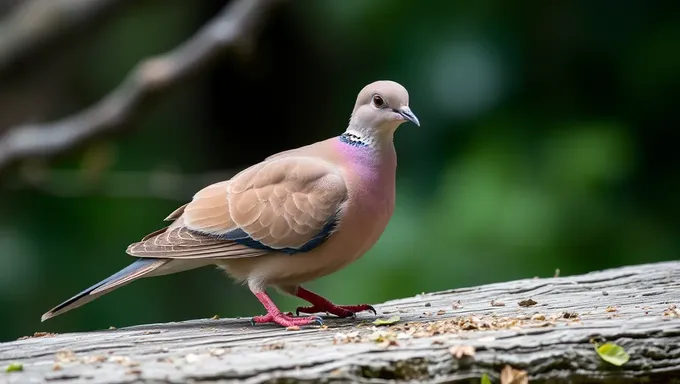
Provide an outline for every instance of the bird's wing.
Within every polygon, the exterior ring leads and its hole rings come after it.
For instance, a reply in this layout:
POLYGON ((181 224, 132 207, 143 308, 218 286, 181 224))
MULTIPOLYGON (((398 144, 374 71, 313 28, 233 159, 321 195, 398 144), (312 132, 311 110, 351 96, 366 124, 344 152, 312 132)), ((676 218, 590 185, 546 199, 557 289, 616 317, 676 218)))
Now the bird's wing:
POLYGON ((243 171, 230 180, 214 184, 203 189, 196 194, 191 202, 172 213, 167 219, 176 221, 167 228, 148 235, 141 241, 130 245, 127 251, 132 256, 154 258, 236 258, 258 256, 273 252, 295 253, 309 251, 324 242, 335 229, 343 205, 348 199, 347 187, 339 169, 332 164, 316 157, 292 156, 279 157, 255 165, 243 171))

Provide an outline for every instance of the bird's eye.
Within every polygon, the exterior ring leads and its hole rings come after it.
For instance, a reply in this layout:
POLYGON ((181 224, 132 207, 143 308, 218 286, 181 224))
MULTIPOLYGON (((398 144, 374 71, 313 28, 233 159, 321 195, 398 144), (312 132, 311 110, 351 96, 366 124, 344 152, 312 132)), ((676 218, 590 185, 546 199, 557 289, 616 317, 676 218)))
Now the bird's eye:
POLYGON ((373 98, 373 104, 378 108, 382 108, 385 104, 384 100, 383 99, 380 95, 374 95, 373 98))

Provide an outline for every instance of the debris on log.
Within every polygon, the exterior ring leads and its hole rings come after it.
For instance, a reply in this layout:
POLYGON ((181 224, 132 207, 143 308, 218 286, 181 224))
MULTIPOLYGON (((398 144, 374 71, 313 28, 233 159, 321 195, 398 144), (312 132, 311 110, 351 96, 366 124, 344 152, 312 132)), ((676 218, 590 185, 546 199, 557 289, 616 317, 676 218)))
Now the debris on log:
POLYGON ((356 319, 327 319, 324 326, 311 326, 293 330, 267 325, 251 326, 249 319, 209 319, 57 335, 41 332, 19 340, 0 344, 0 382, 19 383, 125 383, 246 382, 250 383, 297 382, 344 382, 373 383, 416 381, 421 382, 478 383, 485 374, 492 383, 645 383, 670 383, 680 377, 680 261, 626 267, 567 277, 537 278, 436 292, 387 302, 376 306, 378 316, 360 314, 356 319))

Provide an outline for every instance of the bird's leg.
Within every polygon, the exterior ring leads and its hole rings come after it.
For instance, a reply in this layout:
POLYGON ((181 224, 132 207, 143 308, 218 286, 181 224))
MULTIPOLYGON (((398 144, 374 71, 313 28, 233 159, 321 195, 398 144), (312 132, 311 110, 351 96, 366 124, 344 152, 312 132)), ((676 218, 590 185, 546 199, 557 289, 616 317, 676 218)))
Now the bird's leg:
POLYGON ((294 291, 294 295, 312 304, 311 306, 305 307, 298 307, 296 310, 296 314, 305 313, 310 313, 326 312, 341 317, 354 317, 356 312, 367 311, 371 311, 376 314, 375 310, 372 306, 367 304, 353 305, 336 305, 325 298, 314 293, 298 285, 294 291))
POLYGON ((282 313, 271 299, 263 290, 262 292, 253 292, 258 299, 263 305, 267 311, 267 314, 262 316, 256 316, 252 318, 252 323, 275 323, 285 327, 306 325, 315 323, 321 325, 322 325, 322 319, 317 316, 292 318, 294 317, 282 313))

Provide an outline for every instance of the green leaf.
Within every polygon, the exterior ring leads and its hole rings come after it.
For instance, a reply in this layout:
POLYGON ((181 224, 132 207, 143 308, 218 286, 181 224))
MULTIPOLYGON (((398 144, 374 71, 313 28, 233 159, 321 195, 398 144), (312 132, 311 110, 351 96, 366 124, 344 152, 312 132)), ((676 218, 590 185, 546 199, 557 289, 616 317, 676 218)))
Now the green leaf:
POLYGON ((6 367, 5 372, 14 372, 23 371, 23 364, 19 363, 11 363, 6 367))
POLYGON ((612 364, 617 366, 621 366, 627 362, 630 357, 626 351, 620 346, 612 343, 605 343, 595 347, 597 352, 602 359, 612 364))
POLYGON ((479 384, 493 384, 486 373, 484 373, 481 378, 481 383, 479 384))
POLYGON ((387 319, 377 319, 374 321, 373 322, 374 325, 390 325, 395 323, 399 321, 400 320, 400 316, 393 316, 387 319))

